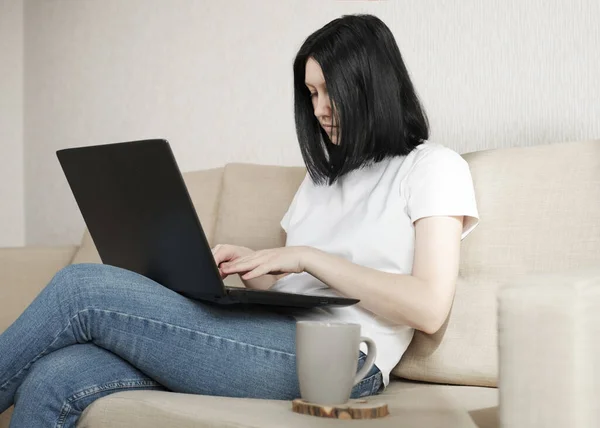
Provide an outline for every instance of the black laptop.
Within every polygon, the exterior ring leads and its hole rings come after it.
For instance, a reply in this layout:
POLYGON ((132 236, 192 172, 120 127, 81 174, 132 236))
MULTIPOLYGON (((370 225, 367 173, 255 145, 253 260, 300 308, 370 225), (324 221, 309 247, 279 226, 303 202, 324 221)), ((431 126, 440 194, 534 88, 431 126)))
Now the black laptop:
POLYGON ((166 140, 154 139, 57 150, 58 158, 103 263, 139 273, 176 292, 193 299, 223 304, 250 304, 289 307, 347 306, 357 303, 357 299, 286 293, 224 286, 210 248, 170 146, 166 140))

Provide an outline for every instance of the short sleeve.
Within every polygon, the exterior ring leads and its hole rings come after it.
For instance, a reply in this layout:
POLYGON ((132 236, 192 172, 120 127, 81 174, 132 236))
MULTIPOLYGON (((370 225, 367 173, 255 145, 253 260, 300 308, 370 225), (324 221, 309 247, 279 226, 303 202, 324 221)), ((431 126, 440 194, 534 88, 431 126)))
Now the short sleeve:
POLYGON ((435 216, 464 216, 462 240, 479 224, 479 218, 473 181, 468 163, 456 152, 446 147, 439 146, 422 153, 406 176, 402 188, 407 205, 407 213, 413 223, 421 218, 435 216))

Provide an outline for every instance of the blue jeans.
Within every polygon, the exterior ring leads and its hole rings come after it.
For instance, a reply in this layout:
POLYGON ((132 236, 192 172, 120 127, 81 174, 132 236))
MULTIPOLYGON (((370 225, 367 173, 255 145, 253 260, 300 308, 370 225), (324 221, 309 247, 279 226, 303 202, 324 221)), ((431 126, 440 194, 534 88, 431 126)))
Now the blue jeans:
MULTIPOLYGON (((107 265, 81 264, 67 267, 60 271, 23 313, 0 337, 0 413, 15 403, 11 427, 74 427, 82 411, 95 400, 109 394, 126 390, 147 389, 222 396, 274 399, 292 399, 300 396, 295 364, 295 321, 292 317, 273 311, 231 308, 201 303, 182 296, 136 273, 107 265)), ((376 394, 382 387, 381 374, 375 366, 364 380, 353 389, 352 397, 376 394)), ((364 355, 360 355, 359 366, 364 362, 364 355)))

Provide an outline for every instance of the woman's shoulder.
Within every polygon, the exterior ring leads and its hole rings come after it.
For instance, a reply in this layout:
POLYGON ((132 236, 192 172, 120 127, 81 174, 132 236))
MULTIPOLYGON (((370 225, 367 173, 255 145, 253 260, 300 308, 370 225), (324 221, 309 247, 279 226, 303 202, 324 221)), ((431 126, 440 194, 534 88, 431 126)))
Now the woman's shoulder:
POLYGON ((420 144, 414 148, 411 154, 414 154, 415 159, 421 159, 428 156, 435 156, 440 157, 444 156, 449 158, 462 157, 456 151, 440 143, 436 142, 429 141, 425 141, 420 144))
POLYGON ((425 169, 437 167, 447 167, 462 166, 467 163, 460 154, 454 150, 437 142, 425 141, 424 142, 415 147, 407 157, 405 162, 411 171, 415 168, 421 169, 425 169))

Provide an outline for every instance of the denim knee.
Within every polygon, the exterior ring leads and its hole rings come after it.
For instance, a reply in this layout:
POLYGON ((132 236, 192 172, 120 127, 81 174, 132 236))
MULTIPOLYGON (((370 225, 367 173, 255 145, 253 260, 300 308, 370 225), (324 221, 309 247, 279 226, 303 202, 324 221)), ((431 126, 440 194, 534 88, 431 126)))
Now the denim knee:
POLYGON ((119 271, 128 272, 123 269, 108 265, 91 263, 82 263, 69 265, 63 268, 55 274, 51 282, 53 284, 64 287, 69 287, 85 285, 90 283, 89 279, 94 277, 94 287, 97 287, 103 283, 104 279, 108 279, 119 271))
POLYGON ((58 271, 55 275, 53 281, 55 280, 59 282, 68 282, 72 280, 76 280, 89 275, 91 273, 96 274, 102 270, 107 265, 88 263, 82 263, 80 264, 72 264, 65 267, 58 271))
POLYGON ((113 296, 123 290, 122 283, 135 284, 143 288, 156 285, 153 281, 141 275, 115 266, 101 264, 85 263, 69 265, 57 272, 48 286, 56 290, 60 303, 65 304, 73 303, 77 309, 96 307, 96 303, 108 294, 113 296))
MULTIPOLYGON (((105 275, 106 266, 99 264, 72 264, 63 268, 56 273, 48 285, 54 288, 59 288, 62 296, 66 295, 73 291, 90 283, 90 277, 97 278, 105 275)), ((94 286, 97 287, 103 282, 96 279, 94 281, 94 286)))

